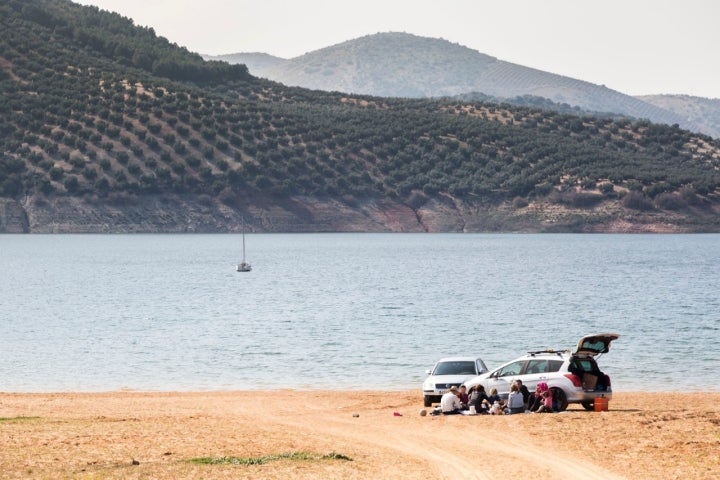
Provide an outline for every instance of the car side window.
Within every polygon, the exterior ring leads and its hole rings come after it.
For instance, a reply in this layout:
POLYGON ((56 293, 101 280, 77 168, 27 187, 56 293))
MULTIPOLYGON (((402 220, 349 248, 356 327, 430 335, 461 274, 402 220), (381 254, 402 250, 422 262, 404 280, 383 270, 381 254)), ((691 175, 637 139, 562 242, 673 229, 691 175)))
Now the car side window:
POLYGON ((529 360, 525 374, 535 374, 544 373, 548 371, 548 360, 529 360))
POLYGON ((497 376, 502 377, 512 375, 517 375, 521 372, 524 361, 520 361, 518 362, 514 362, 505 366, 499 370, 497 376))
POLYGON ((549 360, 548 363, 548 367, 547 371, 550 372, 558 372, 560 369, 563 363, 563 361, 559 360, 549 360))

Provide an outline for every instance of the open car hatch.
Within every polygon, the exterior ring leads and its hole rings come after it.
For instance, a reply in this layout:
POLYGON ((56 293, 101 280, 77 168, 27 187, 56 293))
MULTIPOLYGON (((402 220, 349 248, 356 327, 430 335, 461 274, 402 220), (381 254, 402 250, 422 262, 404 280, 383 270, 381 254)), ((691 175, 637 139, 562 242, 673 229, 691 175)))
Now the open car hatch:
POLYGON ((602 334, 587 335, 579 340, 575 353, 581 355, 594 356, 600 354, 609 352, 610 343, 620 337, 619 334, 611 333, 600 333, 602 334))

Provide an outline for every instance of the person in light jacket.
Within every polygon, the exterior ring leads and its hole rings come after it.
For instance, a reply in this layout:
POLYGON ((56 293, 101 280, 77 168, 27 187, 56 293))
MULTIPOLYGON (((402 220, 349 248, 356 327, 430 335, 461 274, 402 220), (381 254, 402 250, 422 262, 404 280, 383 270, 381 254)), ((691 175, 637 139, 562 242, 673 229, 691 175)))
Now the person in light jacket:
POLYGON ((457 387, 453 386, 441 397, 440 405, 442 410, 442 414, 446 415, 455 414, 459 414, 462 408, 462 405, 458 396, 458 391, 457 387))
POLYGON ((525 406, 522 394, 519 389, 517 384, 513 383, 511 386, 510 391, 507 402, 507 407, 504 412, 506 414, 511 414, 524 413, 525 409, 525 406))

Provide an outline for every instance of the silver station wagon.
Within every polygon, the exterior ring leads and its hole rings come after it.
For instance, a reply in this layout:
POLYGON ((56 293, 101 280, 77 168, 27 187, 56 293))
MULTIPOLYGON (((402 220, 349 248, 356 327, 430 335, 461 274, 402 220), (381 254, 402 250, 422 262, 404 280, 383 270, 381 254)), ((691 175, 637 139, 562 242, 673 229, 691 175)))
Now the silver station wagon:
POLYGON ((464 383, 469 389, 481 383, 488 393, 492 388, 498 389, 498 394, 505 398, 509 393, 512 382, 519 378, 531 393, 539 382, 546 382, 553 393, 554 411, 564 411, 570 403, 580 403, 586 410, 593 410, 595 399, 601 397, 609 401, 612 397, 612 391, 610 377, 599 369, 595 357, 609 351, 610 343, 620 337, 618 334, 610 333, 587 335, 580 340, 574 352, 549 350, 530 352, 489 372, 480 375, 464 383))

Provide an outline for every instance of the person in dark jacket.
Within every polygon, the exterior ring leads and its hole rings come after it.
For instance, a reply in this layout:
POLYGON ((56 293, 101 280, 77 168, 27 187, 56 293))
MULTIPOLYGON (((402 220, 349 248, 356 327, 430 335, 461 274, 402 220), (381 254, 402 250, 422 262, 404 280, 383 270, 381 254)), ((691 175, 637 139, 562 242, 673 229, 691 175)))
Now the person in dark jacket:
POLYGON ((523 383, 521 379, 516 379, 514 382, 518 387, 520 393, 522 394, 525 410, 529 409, 529 405, 531 394, 528 389, 523 383))
POLYGON ((484 388, 480 383, 471 389, 469 399, 469 406, 475 406, 475 409, 478 414, 484 414, 488 413, 489 404, 487 395, 484 388))

